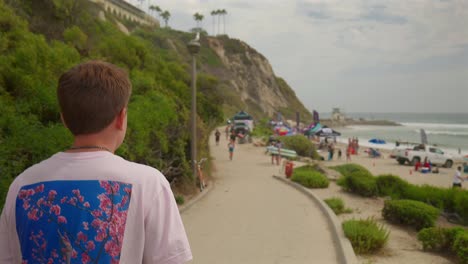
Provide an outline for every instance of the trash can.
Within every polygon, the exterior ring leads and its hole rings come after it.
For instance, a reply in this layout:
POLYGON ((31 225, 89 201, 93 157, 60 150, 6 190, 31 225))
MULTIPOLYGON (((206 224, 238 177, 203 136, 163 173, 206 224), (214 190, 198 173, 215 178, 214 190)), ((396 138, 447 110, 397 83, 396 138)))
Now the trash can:
POLYGON ((288 161, 285 166, 285 174, 287 178, 290 178, 292 176, 293 170, 293 166, 294 166, 293 162, 289 161, 288 161))

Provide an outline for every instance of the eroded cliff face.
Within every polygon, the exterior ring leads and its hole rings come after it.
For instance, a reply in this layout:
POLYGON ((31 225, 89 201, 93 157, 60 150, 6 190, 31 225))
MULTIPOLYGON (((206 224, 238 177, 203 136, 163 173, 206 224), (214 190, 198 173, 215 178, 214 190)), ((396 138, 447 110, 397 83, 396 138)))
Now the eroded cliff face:
POLYGON ((222 63, 222 67, 205 67, 204 70, 214 75, 228 86, 228 88, 233 90, 240 96, 240 100, 246 104, 247 108, 251 108, 257 111, 261 111, 267 116, 274 116, 278 111, 290 116, 295 114, 296 111, 300 112, 302 117, 306 119, 310 118, 310 113, 297 98, 293 90, 281 79, 276 77, 270 64, 266 58, 255 50, 242 41, 225 37, 209 37, 206 39, 209 46, 216 54, 220 59, 222 63))

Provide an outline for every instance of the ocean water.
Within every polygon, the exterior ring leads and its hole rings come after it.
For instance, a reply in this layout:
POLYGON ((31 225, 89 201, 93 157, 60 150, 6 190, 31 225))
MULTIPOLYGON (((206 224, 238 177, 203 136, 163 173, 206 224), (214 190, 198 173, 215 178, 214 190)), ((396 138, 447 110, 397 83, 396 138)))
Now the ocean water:
MULTIPOLYGON (((369 139, 376 138, 383 139, 388 143, 382 147, 389 149, 395 147, 395 141, 406 142, 413 142, 417 143, 421 142, 420 129, 424 129, 427 135, 429 144, 436 145, 448 152, 456 154, 459 148, 464 155, 468 154, 468 113, 347 113, 346 116, 356 119, 363 118, 367 120, 390 120, 401 124, 402 126, 395 127, 381 126, 352 126, 339 129, 342 134, 340 141, 346 141, 350 137, 356 137, 360 138, 360 142, 367 143, 369 139)), ((361 145, 373 146, 371 143, 361 145)), ((321 117, 327 118, 326 113, 321 117)))

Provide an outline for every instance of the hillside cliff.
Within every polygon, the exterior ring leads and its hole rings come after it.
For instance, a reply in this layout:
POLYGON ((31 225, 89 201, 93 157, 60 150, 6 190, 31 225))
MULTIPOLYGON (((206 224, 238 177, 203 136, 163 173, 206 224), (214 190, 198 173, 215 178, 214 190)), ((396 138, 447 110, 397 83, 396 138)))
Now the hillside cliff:
POLYGON ((216 76, 231 88, 239 97, 241 101, 245 104, 245 108, 254 112, 259 112, 267 116, 274 116, 278 111, 290 118, 294 116, 296 111, 300 113, 303 118, 310 119, 310 114, 296 96, 294 92, 287 84, 284 80, 275 76, 274 72, 268 60, 261 54, 244 42, 236 39, 231 39, 226 36, 216 38, 212 37, 206 37, 206 43, 210 49, 212 49, 220 59, 222 63, 222 67, 211 67, 207 65, 203 68, 208 72, 216 76))

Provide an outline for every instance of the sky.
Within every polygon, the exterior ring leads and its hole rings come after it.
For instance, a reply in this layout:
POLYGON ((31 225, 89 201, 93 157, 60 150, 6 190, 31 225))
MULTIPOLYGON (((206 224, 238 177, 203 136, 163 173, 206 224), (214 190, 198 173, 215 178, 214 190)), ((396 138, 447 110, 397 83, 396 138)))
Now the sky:
MULTIPOLYGON (((321 112, 330 112, 333 107, 338 107, 347 112, 451 112, 468 113, 468 0, 280 0, 257 0, 251 1, 237 0, 145 0, 142 9, 148 2, 172 13, 168 25, 175 29, 187 31, 196 26, 193 15, 196 11, 204 15, 202 25, 207 32, 213 33, 213 18, 209 13, 216 9, 226 9, 226 34, 233 38, 241 39, 261 53, 269 60, 276 74, 286 80, 309 111, 315 109, 321 112)), ((127 0, 139 6, 138 0, 127 0)))

